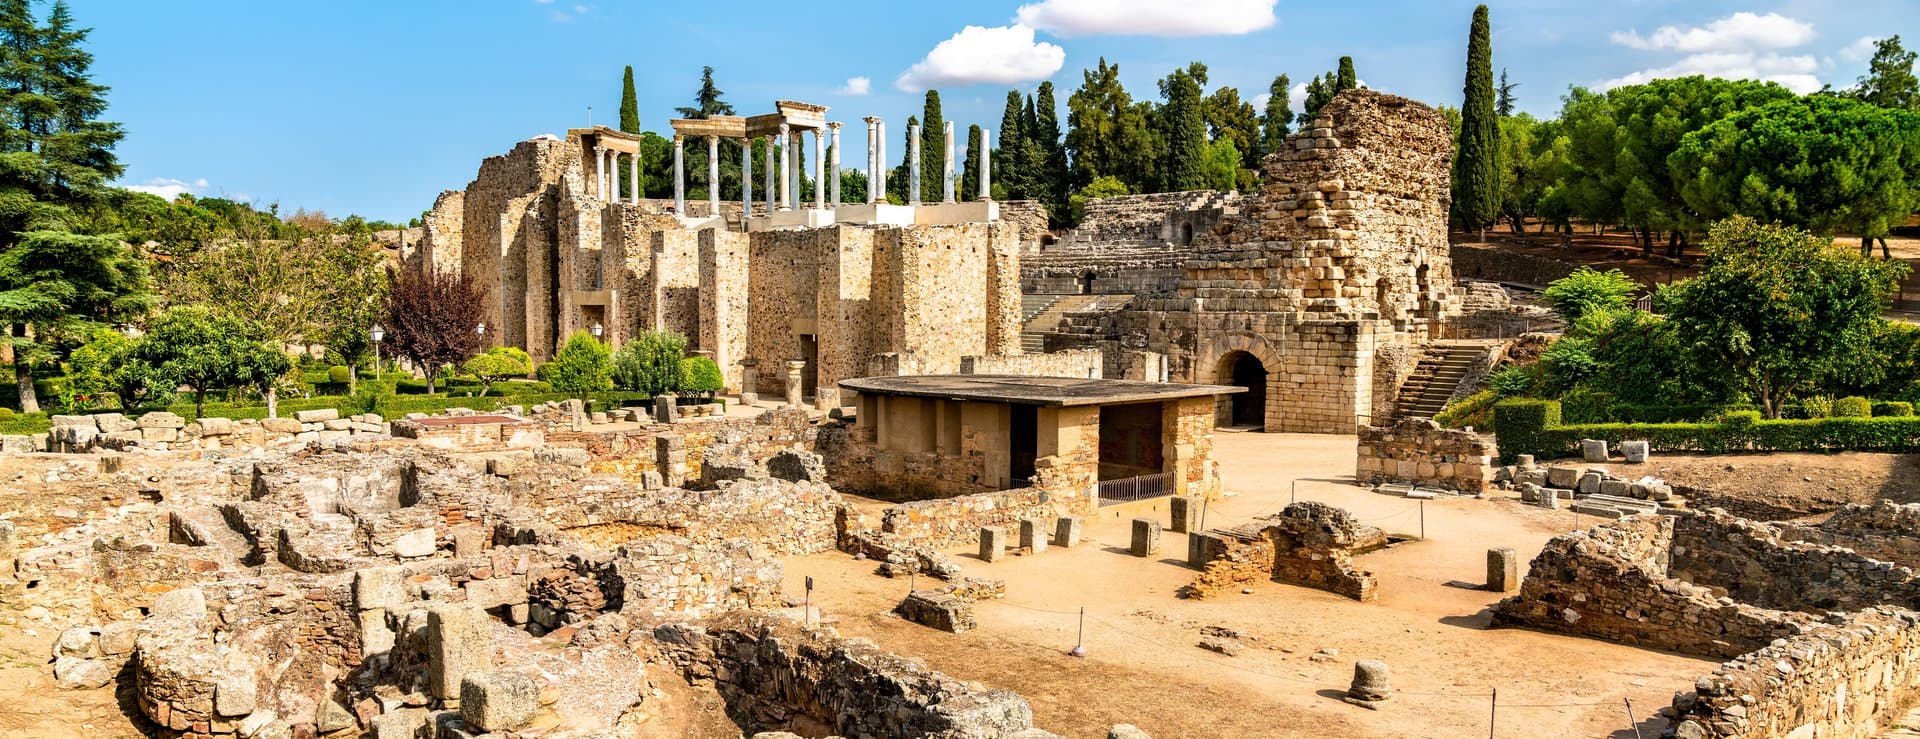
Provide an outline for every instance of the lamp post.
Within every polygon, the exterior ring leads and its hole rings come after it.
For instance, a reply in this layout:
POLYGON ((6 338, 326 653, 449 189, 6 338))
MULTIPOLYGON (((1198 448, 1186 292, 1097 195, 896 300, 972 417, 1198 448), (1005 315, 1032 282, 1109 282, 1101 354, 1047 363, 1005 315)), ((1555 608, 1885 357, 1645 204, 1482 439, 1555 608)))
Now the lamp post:
POLYGON ((385 334, 385 329, 377 323, 372 326, 370 333, 370 337, 375 345, 374 349, 376 357, 374 368, 376 373, 375 380, 378 382, 381 369, 380 346, 385 334))
POLYGON ((487 326, 483 322, 476 325, 476 334, 480 336, 484 340, 487 330, 487 326))

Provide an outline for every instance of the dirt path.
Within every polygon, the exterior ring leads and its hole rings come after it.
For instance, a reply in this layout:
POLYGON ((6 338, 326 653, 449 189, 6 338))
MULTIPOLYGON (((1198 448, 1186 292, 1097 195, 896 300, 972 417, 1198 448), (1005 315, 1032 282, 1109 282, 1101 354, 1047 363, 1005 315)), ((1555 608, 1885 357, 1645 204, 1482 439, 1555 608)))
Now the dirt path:
MULTIPOLYGON (((1501 692, 1496 736, 1559 737, 1631 736, 1622 699, 1631 697, 1642 720, 1711 667, 1712 662, 1596 641, 1520 630, 1487 630, 1487 609, 1499 595, 1458 586, 1482 581, 1487 547, 1513 546, 1528 560, 1553 534, 1595 521, 1506 501, 1454 499, 1426 503, 1427 541, 1411 541, 1359 559, 1380 578, 1381 601, 1364 605, 1324 592, 1263 581, 1246 593, 1197 602, 1173 596, 1195 573, 1184 566, 1185 535, 1166 533, 1157 559, 1128 556, 1126 521, 1092 521, 1081 547, 989 563, 956 551, 968 573, 1007 580, 1009 597, 977 605, 978 630, 960 636, 933 631, 887 615, 910 584, 872 575, 872 564, 829 553, 789 561, 788 589, 797 596, 807 575, 816 579, 816 598, 844 634, 865 637, 958 677, 1021 692, 1034 706, 1037 726, 1073 737, 1102 737, 1111 723, 1134 723, 1155 736, 1366 737, 1461 737, 1486 733, 1492 688, 1501 692), (1378 713, 1337 701, 1351 679, 1354 660, 1386 659, 1401 695, 1378 713), (1235 658, 1195 648, 1201 626, 1228 626, 1250 634, 1249 649, 1235 658), (1085 659, 1069 657, 1082 604, 1088 609, 1085 659)), ((1209 508, 1209 526, 1227 526, 1284 508, 1296 478, 1300 497, 1341 505, 1390 532, 1418 534, 1422 517, 1418 502, 1364 492, 1349 484, 1354 440, 1346 437, 1221 433, 1217 452, 1234 495, 1209 508)))

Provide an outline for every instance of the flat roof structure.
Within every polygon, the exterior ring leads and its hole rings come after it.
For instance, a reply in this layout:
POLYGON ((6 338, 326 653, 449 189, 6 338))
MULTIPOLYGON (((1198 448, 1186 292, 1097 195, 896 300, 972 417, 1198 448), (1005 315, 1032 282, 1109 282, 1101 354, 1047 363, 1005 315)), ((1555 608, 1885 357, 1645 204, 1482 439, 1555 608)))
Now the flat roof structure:
POLYGON ((998 375, 914 375, 860 378, 840 381, 840 387, 865 394, 922 397, 1051 407, 1094 406, 1224 395, 1245 392, 1246 388, 1235 386, 1163 383, 1126 380, 998 375))

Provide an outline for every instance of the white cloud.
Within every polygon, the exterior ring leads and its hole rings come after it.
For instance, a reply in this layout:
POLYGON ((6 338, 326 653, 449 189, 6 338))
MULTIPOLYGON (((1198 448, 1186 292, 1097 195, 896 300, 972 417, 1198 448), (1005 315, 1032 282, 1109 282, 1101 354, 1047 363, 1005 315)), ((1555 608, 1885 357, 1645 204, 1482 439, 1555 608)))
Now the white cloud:
POLYGON ((1289 92, 1289 102, 1293 109, 1297 113, 1305 113, 1305 103, 1307 99, 1307 84, 1303 82, 1298 82, 1293 85, 1289 92))
POLYGON ((1064 50, 1055 44, 1035 41, 1033 28, 1021 25, 993 27, 968 26, 930 51, 925 58, 915 64, 896 79, 895 86, 903 91, 918 92, 946 85, 965 85, 979 83, 1009 84, 1044 79, 1060 69, 1064 62, 1064 50))
POLYGON ((1814 39, 1814 29, 1812 25, 1775 13, 1759 15, 1749 12, 1740 12, 1699 27, 1663 26, 1644 38, 1636 31, 1614 32, 1610 38, 1616 44, 1642 50, 1662 50, 1692 53, 1763 49, 1783 49, 1797 47, 1814 39))
POLYGON ((1639 71, 1599 83, 1601 89, 1645 83, 1651 80, 1696 75, 1729 79, 1746 79, 1776 82, 1801 95, 1820 90, 1822 83, 1815 74, 1819 62, 1811 55, 1793 56, 1746 52, 1692 54, 1671 65, 1639 71))
POLYGON ((1730 79, 1745 79, 1775 82, 1801 95, 1819 90, 1823 85, 1816 74, 1822 66, 1816 55, 1788 53, 1814 39, 1814 26, 1776 13, 1761 15, 1742 11, 1699 27, 1664 26, 1645 37, 1636 31, 1616 32, 1610 38, 1615 44, 1639 50, 1677 52, 1685 55, 1667 64, 1651 67, 1597 83, 1600 90, 1648 82, 1652 80, 1697 75, 1730 79))
POLYGON ((1251 100, 1251 104, 1259 111, 1264 111, 1268 103, 1272 97, 1270 93, 1260 93, 1251 100))
POLYGON ((1880 37, 1864 36, 1838 51, 1840 58, 1850 62, 1858 62, 1867 60, 1875 53, 1880 37))
POLYGON ((1173 37, 1245 34, 1270 27, 1275 23, 1274 8, 1278 0, 1183 0, 1177 3, 1166 0, 1043 0, 1019 7, 1016 18, 1020 24, 1063 37, 1102 35, 1139 35, 1173 37))
POLYGON ((128 190, 156 195, 168 201, 173 201, 181 195, 189 193, 197 195, 205 192, 209 186, 208 180, 201 178, 191 182, 170 178, 155 178, 143 184, 125 186, 128 190))
POLYGON ((852 77, 847 80, 845 84, 838 92, 843 95, 862 96, 870 94, 871 90, 871 79, 867 77, 852 77))

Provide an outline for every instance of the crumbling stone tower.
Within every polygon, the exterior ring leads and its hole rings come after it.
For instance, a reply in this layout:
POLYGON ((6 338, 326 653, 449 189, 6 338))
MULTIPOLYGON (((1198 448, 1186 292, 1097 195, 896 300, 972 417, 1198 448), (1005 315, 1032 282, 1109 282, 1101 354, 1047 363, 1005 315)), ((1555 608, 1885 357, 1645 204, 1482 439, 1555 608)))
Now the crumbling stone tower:
POLYGON ((1269 431, 1349 433, 1372 417, 1376 352, 1387 346, 1419 344, 1435 336, 1440 324, 1460 313, 1447 247, 1451 137, 1446 121, 1436 110, 1407 99, 1365 89, 1344 92, 1265 161, 1266 185, 1237 218, 1226 219, 1199 240, 1174 293, 1138 302, 1140 309, 1121 317, 1122 343, 1167 355, 1172 375, 1186 381, 1245 385, 1252 391, 1222 403, 1223 422, 1259 424, 1269 431))

